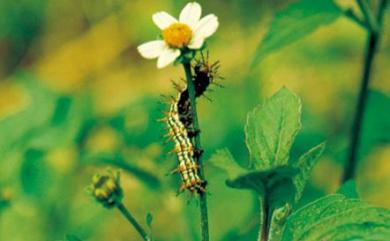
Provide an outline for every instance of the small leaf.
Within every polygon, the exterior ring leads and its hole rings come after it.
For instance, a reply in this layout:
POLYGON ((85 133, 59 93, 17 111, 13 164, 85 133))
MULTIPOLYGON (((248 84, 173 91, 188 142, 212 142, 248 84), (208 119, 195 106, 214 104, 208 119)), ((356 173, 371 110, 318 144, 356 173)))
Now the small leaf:
POLYGON ((50 171, 48 167, 45 162, 44 157, 45 153, 43 151, 35 149, 30 149, 25 152, 24 157, 23 164, 22 162, 20 177, 23 191, 27 194, 34 196, 38 198, 45 198, 45 194, 47 190, 49 183, 50 171))
POLYGON ((349 198, 359 198, 359 194, 358 194, 356 186, 356 182, 354 180, 350 180, 346 182, 340 187, 340 188, 337 192, 337 193, 342 194, 349 198))
POLYGON ((226 183, 229 187, 240 189, 251 189, 255 191, 260 194, 267 194, 269 199, 271 199, 270 203, 271 202, 278 202, 278 199, 282 198, 284 200, 283 195, 286 195, 286 190, 291 191, 291 185, 294 190, 291 179, 298 173, 298 170, 291 167, 286 166, 282 166, 266 171, 261 171, 249 172, 246 174, 230 180, 227 180, 226 183), (271 190, 273 194, 271 196, 271 190))
POLYGON ((252 165, 254 167, 258 170, 266 170, 278 166, 286 165, 288 162, 290 150, 296 135, 301 127, 300 116, 301 118, 301 103, 299 97, 297 96, 286 88, 282 88, 278 92, 248 114, 245 130, 246 136, 246 143, 250 153, 252 165))
POLYGON ((214 154, 210 157, 209 162, 213 164, 215 166, 225 171, 230 179, 236 178, 236 177, 245 173, 247 171, 237 164, 232 155, 228 149, 221 149, 223 150, 219 150, 214 154))
POLYGON ((252 66, 259 64, 267 55, 315 31, 318 27, 329 24, 336 20, 342 13, 339 7, 331 0, 318 0, 314 1, 310 0, 300 0, 291 4, 287 8, 282 10, 276 14, 267 33, 256 51, 252 66))
POLYGON ((147 213, 146 218, 146 223, 149 228, 151 228, 153 220, 153 215, 151 213, 147 213))
POLYGON ((53 125, 59 125, 63 123, 67 119, 72 102, 72 98, 68 96, 62 96, 58 98, 56 102, 56 106, 51 121, 53 125))
POLYGON ((299 158, 297 162, 292 165, 300 170, 300 171, 298 175, 294 178, 294 184, 296 187, 297 191, 295 199, 296 201, 300 199, 302 195, 304 188, 309 177, 313 167, 314 167, 322 153, 325 147, 325 143, 321 143, 308 151, 299 158))
POLYGON ((298 240, 302 241, 321 240, 350 240, 360 238, 359 240, 366 240, 365 237, 373 237, 385 233, 389 233, 390 229, 390 211, 385 209, 372 207, 357 199, 346 198, 344 195, 338 194, 325 196, 301 208, 288 217, 284 231, 282 241, 293 241, 298 240))

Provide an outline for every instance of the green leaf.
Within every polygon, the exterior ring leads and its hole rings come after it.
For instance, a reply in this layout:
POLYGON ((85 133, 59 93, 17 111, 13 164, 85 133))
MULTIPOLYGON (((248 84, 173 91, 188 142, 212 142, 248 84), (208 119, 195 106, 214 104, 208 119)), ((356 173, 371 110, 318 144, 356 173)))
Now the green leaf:
POLYGON ((48 190, 47 189, 49 185, 50 181, 50 172, 49 168, 45 162, 44 158, 45 153, 43 151, 35 149, 28 149, 25 153, 23 162, 21 167, 21 171, 20 175, 22 188, 25 193, 38 198, 44 198, 48 190))
POLYGON ((87 118, 90 107, 90 103, 87 95, 82 95, 78 96, 62 96, 58 98, 54 109, 53 114, 47 124, 36 130, 34 132, 28 143, 29 148, 37 148, 46 150, 68 145, 74 143, 85 119, 87 118))
POLYGON ((290 193, 292 190, 296 191, 292 182, 292 178, 298 173, 298 170, 288 166, 281 166, 273 169, 272 170, 248 172, 247 174, 239 176, 234 179, 230 179, 225 182, 230 187, 240 189, 250 189, 254 190, 260 194, 268 194, 267 198, 271 200, 270 202, 278 202, 280 198, 284 199, 283 196, 288 196, 286 192, 290 193), (273 192, 272 196, 270 193, 273 192))
POLYGON ((28 99, 30 99, 29 104, 22 110, 5 118, 0 120, 0 161, 5 160, 4 156, 12 152, 18 152, 23 149, 25 144, 34 139, 36 134, 40 131, 42 126, 46 126, 46 124, 49 120, 53 112, 55 98, 54 94, 38 83, 38 80, 33 79, 32 76, 26 73, 19 73, 14 76, 15 79, 21 80, 20 83, 26 93, 28 99))
POLYGON ((354 180, 350 180, 346 182, 340 187, 340 188, 337 192, 337 193, 342 194, 349 198, 359 198, 359 194, 358 194, 356 186, 356 182, 354 180))
POLYGON ((67 96, 62 96, 58 98, 56 102, 56 105, 53 116, 51 121, 53 125, 59 125, 63 123, 67 120, 69 114, 70 108, 72 104, 73 99, 71 97, 67 96))
POLYGON ((298 175, 294 178, 294 184, 297 190, 295 199, 296 201, 300 199, 301 197, 307 181, 311 173, 312 169, 315 165, 323 152, 325 147, 325 143, 321 143, 308 151, 299 158, 297 162, 293 164, 294 167, 299 169, 300 171, 298 175))
POLYGON ((327 196, 319 199, 301 208, 288 217, 283 234, 283 241, 290 241, 299 240, 303 241, 320 240, 366 240, 365 238, 372 237, 368 240, 376 240, 371 238, 377 235, 381 235, 384 233, 389 233, 390 223, 390 211, 386 209, 372 207, 357 199, 346 198, 344 195, 337 194, 327 196))
POLYGON ((149 228, 151 228, 153 220, 153 215, 151 213, 147 213, 146 218, 146 223, 149 228))
POLYGON ((232 179, 245 173, 247 171, 240 166, 239 166, 228 149, 217 150, 211 157, 210 156, 209 163, 211 163, 218 168, 222 169, 223 170, 227 173, 229 178, 232 179))
POLYGON ((278 166, 286 165, 288 162, 290 150, 296 135, 301 127, 300 116, 301 118, 301 102, 298 96, 291 92, 287 88, 283 88, 248 114, 245 130, 246 136, 246 143, 250 153, 251 159, 251 166, 255 167, 258 170, 266 170, 278 166))
POLYGON ((336 19, 343 14, 339 7, 331 0, 318 0, 314 1, 310 0, 300 0, 291 4, 286 8, 277 13, 274 18, 267 33, 256 51, 252 66, 259 64, 267 55, 315 31, 318 27, 329 24, 336 20, 336 19))

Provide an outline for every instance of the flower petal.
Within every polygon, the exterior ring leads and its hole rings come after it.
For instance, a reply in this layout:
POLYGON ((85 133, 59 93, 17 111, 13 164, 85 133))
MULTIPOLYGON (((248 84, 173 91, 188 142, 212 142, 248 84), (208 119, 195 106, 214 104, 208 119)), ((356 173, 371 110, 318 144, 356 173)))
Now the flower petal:
POLYGON ((206 38, 200 35, 196 36, 194 36, 191 40, 190 44, 187 46, 191 49, 200 49, 203 45, 205 39, 206 38))
POLYGON ((180 57, 180 50, 178 49, 167 48, 169 47, 165 48, 158 59, 157 64, 157 68, 163 68, 170 64, 174 62, 179 55, 180 57))
POLYGON ((196 2, 191 2, 186 5, 180 13, 179 22, 184 23, 188 25, 193 29, 194 29, 196 25, 199 21, 201 16, 201 6, 196 2))
POLYGON ((164 41, 160 40, 154 40, 156 41, 151 41, 143 44, 137 47, 137 49, 141 55, 142 56, 145 58, 150 59, 156 58, 160 56, 165 48, 167 47, 164 41))
POLYGON ((219 24, 218 19, 214 14, 209 14, 201 19, 196 26, 193 35, 194 33, 194 37, 196 37, 199 35, 204 37, 205 38, 209 37, 210 36, 217 30, 219 24))
POLYGON ((177 20, 173 17, 167 13, 163 11, 155 13, 152 17, 153 21, 161 30, 163 30, 168 27, 172 24, 177 22, 177 20))

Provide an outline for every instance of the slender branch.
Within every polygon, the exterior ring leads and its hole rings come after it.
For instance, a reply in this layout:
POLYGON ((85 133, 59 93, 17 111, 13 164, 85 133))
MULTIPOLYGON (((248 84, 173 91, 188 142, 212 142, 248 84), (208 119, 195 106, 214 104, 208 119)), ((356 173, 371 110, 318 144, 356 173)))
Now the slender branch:
POLYGON ((125 218, 128 220, 131 225, 133 225, 136 230, 145 241, 151 241, 151 239, 147 234, 146 232, 142 227, 122 203, 121 203, 117 205, 117 207, 125 218))
POLYGON ((344 15, 357 24, 362 27, 366 29, 369 29, 369 25, 368 27, 366 23, 364 20, 360 19, 360 17, 356 15, 356 13, 351 9, 348 9, 344 10, 344 15))
POLYGON ((365 20, 368 26, 372 32, 377 32, 378 30, 377 22, 375 18, 367 0, 357 0, 357 2, 365 18, 365 20))
MULTIPOLYGON (((368 33, 368 39, 366 45, 364 64, 361 83, 356 110, 351 131, 350 138, 350 147, 348 159, 345 167, 342 181, 344 182, 355 177, 358 156, 358 152, 360 143, 361 135, 361 131, 366 105, 369 87, 369 83, 371 76, 372 71, 372 67, 375 55, 379 43, 380 35, 380 31, 375 29, 371 28, 368 33)), ((380 5, 378 9, 377 17, 374 21, 378 22, 378 26, 381 27, 386 4, 388 0, 382 0, 380 5)), ((361 6, 363 13, 369 11, 363 5, 361 6)), ((366 3, 364 0, 358 0, 359 5, 366 3)))
POLYGON ((260 199, 261 208, 260 211, 261 211, 260 216, 260 225, 261 225, 259 230, 258 241, 266 241, 268 240, 269 230, 269 210, 270 212, 268 201, 266 196, 264 194, 260 199))
MULTIPOLYGON (((195 92, 195 89, 193 81, 193 77, 191 71, 191 66, 189 62, 185 62, 187 63, 183 63, 184 70, 186 75, 188 91, 193 121, 193 127, 196 131, 200 130, 197 112, 195 92)), ((199 196, 200 204, 201 227, 202 235, 202 241, 209 241, 208 213, 207 204, 207 198, 205 193, 201 193, 199 196)), ((196 155, 196 161, 200 168, 199 170, 199 174, 202 179, 205 180, 204 173, 204 169, 202 164, 201 155, 196 155)), ((194 139, 195 143, 195 150, 202 150, 200 139, 200 135, 195 135, 194 139)))

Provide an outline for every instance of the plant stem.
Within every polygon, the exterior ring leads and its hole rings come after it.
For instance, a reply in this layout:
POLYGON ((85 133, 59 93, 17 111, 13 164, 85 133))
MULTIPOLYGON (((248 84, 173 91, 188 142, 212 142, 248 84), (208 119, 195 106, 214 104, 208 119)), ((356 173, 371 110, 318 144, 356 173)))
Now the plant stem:
POLYGON ((267 197, 266 198, 264 194, 260 199, 261 209, 260 208, 261 213, 260 218, 260 228, 258 237, 258 241, 266 241, 268 240, 269 226, 269 211, 270 211, 268 202, 267 197))
POLYGON ((377 32, 378 29, 377 22, 371 10, 368 2, 366 1, 368 0, 357 0, 357 2, 364 16, 366 22, 368 26, 372 32, 377 32))
MULTIPOLYGON (((188 92, 189 94, 189 99, 191 108, 191 112, 193 121, 193 127, 195 131, 200 130, 197 112, 195 92, 195 89, 193 81, 193 77, 191 71, 191 66, 190 62, 185 62, 187 63, 183 63, 184 70, 186 75, 188 92)), ((201 193, 199 196, 200 204, 201 231, 202 232, 201 239, 203 241, 209 241, 208 213, 207 204, 207 197, 205 193, 201 193)), ((201 155, 196 155, 196 161, 199 166, 199 174, 202 179, 205 180, 204 173, 204 169, 202 164, 201 155)), ((195 148, 197 150, 202 150, 200 139, 200 134, 194 136, 195 148)))
POLYGON ((364 21, 358 17, 352 9, 347 9, 344 11, 344 15, 349 18, 349 19, 353 21, 360 26, 366 29, 369 29, 369 26, 367 26, 365 21, 364 21))
POLYGON ((117 207, 120 211, 122 214, 136 230, 145 241, 151 241, 151 239, 147 234, 146 232, 142 227, 122 203, 121 203, 117 205, 117 207))
MULTIPOLYGON (((364 64, 361 83, 356 110, 351 131, 350 138, 350 147, 348 159, 346 165, 344 172, 342 181, 344 182, 355 177, 357 164, 358 152, 360 143, 361 135, 361 131, 366 105, 369 87, 369 83, 372 71, 373 62, 379 42, 380 36, 380 29, 371 27, 368 31, 368 39, 366 45, 364 64)), ((378 10, 377 18, 373 19, 378 23, 374 25, 380 27, 382 23, 386 4, 388 0, 382 0, 378 10)), ((366 1, 362 0, 358 0, 359 6, 361 7, 364 14, 367 22, 371 21, 369 16, 372 16, 371 11, 366 1)))

